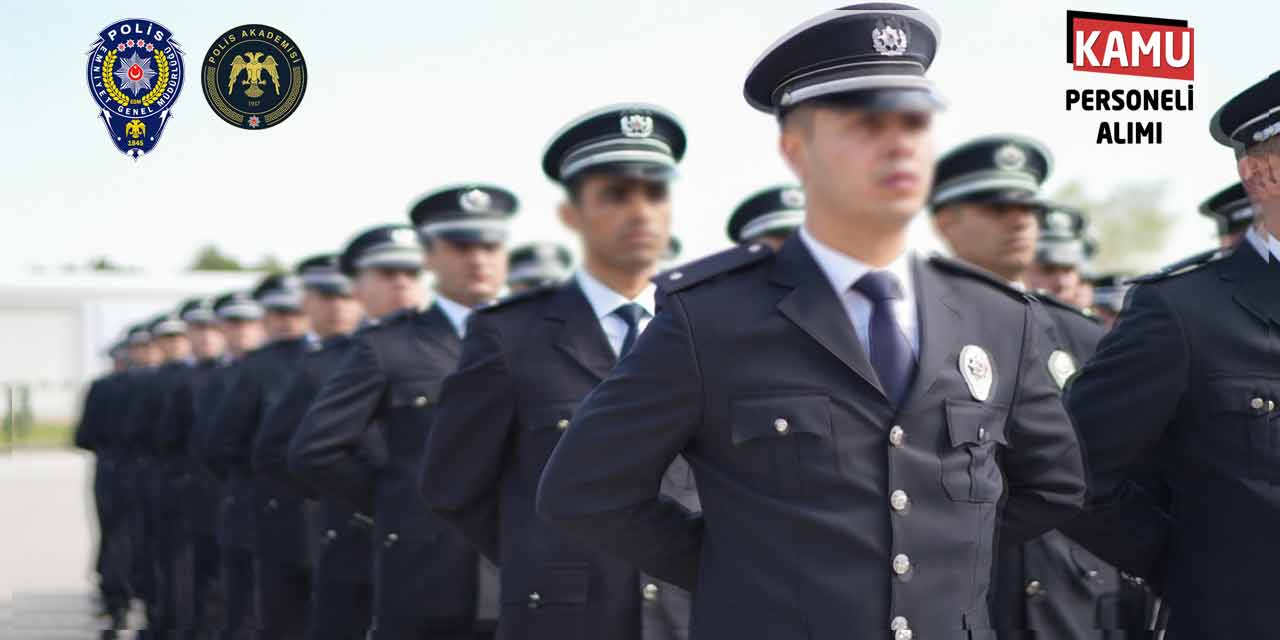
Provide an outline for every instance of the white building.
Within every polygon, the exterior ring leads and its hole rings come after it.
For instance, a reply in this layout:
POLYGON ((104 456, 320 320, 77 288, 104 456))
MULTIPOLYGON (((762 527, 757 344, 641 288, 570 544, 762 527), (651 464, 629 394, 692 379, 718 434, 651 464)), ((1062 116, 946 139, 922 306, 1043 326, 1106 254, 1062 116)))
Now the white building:
POLYGON ((254 286, 262 274, 251 272, 199 272, 164 275, 136 273, 77 272, 71 273, 0 275, 0 385, 25 385, 30 388, 31 408, 36 421, 69 421, 78 417, 83 390, 93 378, 110 368, 105 351, 130 325, 175 308, 185 299, 202 295, 210 296, 254 286))

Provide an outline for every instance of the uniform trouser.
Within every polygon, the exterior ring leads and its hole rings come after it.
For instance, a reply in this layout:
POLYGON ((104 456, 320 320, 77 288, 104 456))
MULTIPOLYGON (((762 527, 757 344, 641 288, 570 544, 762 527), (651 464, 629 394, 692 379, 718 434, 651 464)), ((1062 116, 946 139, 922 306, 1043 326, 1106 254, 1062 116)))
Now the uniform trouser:
POLYGON ((155 544, 153 502, 150 498, 149 484, 150 464, 141 460, 133 471, 131 478, 131 490, 137 498, 136 507, 133 511, 132 552, 130 572, 133 596, 142 600, 144 608, 147 627, 151 628, 161 622, 155 582, 154 548, 155 544))
POLYGON ((372 608, 372 584, 367 582, 342 582, 321 580, 318 572, 313 584, 314 603, 307 635, 307 640, 338 640, 363 639, 371 624, 372 608))
POLYGON ((99 562, 100 582, 99 588, 103 598, 103 604, 109 614, 121 624, 128 609, 131 595, 130 586, 130 571, 133 543, 131 539, 133 519, 128 502, 116 484, 118 468, 112 461, 99 461, 95 474, 94 492, 99 514, 100 544, 101 557, 99 562))
POLYGON ((224 640, 254 640, 257 636, 258 623, 256 605, 255 555, 248 550, 231 547, 223 547, 221 551, 222 569, 222 582, 224 590, 225 615, 220 635, 224 640))
POLYGON ((389 618, 375 617, 369 636, 370 640, 473 640, 476 636, 474 620, 470 618, 448 620, 444 619, 410 618, 389 618))
POLYGON ((175 478, 157 468, 151 478, 149 531, 151 540, 150 549, 153 571, 155 615, 149 622, 149 628, 182 638, 189 638, 195 628, 194 613, 194 561, 190 533, 186 526, 180 494, 182 486, 181 478, 175 478))
POLYGON ((305 635, 311 602, 312 571, 292 564, 274 562, 266 555, 260 554, 256 565, 259 623, 263 640, 302 640, 305 635))
POLYGON ((223 627, 224 601, 220 577, 221 570, 220 563, 221 553, 214 533, 192 533, 190 540, 192 573, 191 618, 196 631, 196 638, 211 638, 213 631, 223 627))

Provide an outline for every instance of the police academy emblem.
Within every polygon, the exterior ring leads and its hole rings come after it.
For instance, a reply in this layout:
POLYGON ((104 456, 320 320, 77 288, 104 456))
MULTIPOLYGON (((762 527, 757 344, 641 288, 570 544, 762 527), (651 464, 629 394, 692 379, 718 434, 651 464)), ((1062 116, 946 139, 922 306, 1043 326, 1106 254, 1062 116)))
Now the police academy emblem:
POLYGON ((1065 388, 1067 383, 1076 372, 1077 366, 1073 357, 1069 354, 1061 350, 1055 350, 1048 359, 1048 367, 1051 375, 1060 390, 1065 388))
POLYGON ((265 129, 280 123, 294 113, 304 95, 307 79, 306 65, 303 56, 295 41, 279 30, 265 25, 249 24, 230 29, 216 39, 203 60, 201 83, 205 97, 216 114, 226 122, 244 129, 265 129))
POLYGON ((146 19, 128 19, 114 23, 101 31, 88 54, 87 75, 90 89, 99 107, 99 113, 117 149, 136 160, 153 149, 171 115, 170 108, 178 96, 184 79, 182 59, 183 52, 166 27, 146 19))

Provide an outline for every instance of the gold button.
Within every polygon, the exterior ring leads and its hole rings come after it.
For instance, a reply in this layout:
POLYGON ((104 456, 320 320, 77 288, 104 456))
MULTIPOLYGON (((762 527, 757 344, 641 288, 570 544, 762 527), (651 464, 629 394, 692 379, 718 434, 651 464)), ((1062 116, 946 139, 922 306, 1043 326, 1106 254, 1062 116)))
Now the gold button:
POLYGON ((786 434, 789 429, 789 422, 783 418, 779 418, 774 421, 774 427, 776 431, 780 434, 786 434))
POLYGON ((906 492, 901 490, 896 490, 892 492, 890 500, 891 506, 894 510, 900 512, 905 510, 909 504, 909 498, 906 492))
POLYGON ((905 431, 899 426, 896 425, 891 428, 889 435, 889 439, 892 446, 896 447, 900 447, 903 445, 905 438, 905 431))
POLYGON ((659 593, 659 589, 657 585, 650 582, 643 587, 643 596, 645 600, 653 601, 657 599, 659 593))
POLYGON ((427 405, 429 401, 426 396, 417 396, 414 400, 414 405, 418 407, 423 407, 427 405))
POLYGON ((898 554, 893 558, 892 567, 894 573, 901 576, 907 573, 911 570, 911 565, 909 557, 905 554, 898 554))
POLYGON ((1037 580, 1032 580, 1025 586, 1025 593, 1029 596, 1036 596, 1042 592, 1042 584, 1037 580))
POLYGON ((1251 407, 1256 410, 1260 410, 1264 408, 1265 402, 1262 398, 1254 398, 1251 402, 1251 407))
POLYGON ((561 419, 556 423, 556 428, 561 431, 567 430, 570 425, 570 421, 567 419, 561 419))

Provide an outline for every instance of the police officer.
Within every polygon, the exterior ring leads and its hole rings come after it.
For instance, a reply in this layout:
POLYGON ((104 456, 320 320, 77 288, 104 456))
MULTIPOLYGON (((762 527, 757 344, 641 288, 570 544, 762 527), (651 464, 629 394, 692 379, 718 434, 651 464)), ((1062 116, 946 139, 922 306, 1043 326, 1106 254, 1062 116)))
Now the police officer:
POLYGON ((198 471, 197 480, 210 502, 192 504, 194 529, 198 530, 197 537, 213 535, 217 543, 216 557, 198 559, 196 601, 200 609, 196 614, 197 626, 203 632, 213 631, 226 640, 250 637, 257 624, 253 577, 252 532, 252 502, 244 482, 232 486, 205 464, 204 459, 210 432, 216 428, 215 413, 239 375, 246 355, 259 347, 265 339, 262 306, 247 292, 230 292, 213 300, 218 328, 225 338, 227 354, 193 397, 193 423, 189 441, 188 453, 198 471), (210 570, 209 562, 216 563, 216 569, 210 570))
POLYGON ((416 478, 444 378, 456 366, 471 310, 494 299, 505 282, 507 262, 505 244, 510 218, 518 208, 515 196, 504 189, 486 184, 439 189, 418 201, 409 213, 425 248, 425 263, 435 274, 435 303, 425 310, 410 309, 391 316, 357 334, 345 361, 323 386, 298 433, 293 465, 308 481, 336 495, 343 495, 363 512, 376 514, 374 624, 369 634, 373 640, 472 638, 476 631, 478 587, 478 557, 464 539, 431 513, 416 491, 416 478), (354 453, 367 431, 382 428, 390 459, 381 471, 354 453))
POLYGON ((1234 252, 1137 279, 1118 322, 1069 389, 1066 399, 1089 458, 1092 538, 1084 541, 1098 554, 1161 588, 1170 613, 1167 638, 1269 637, 1275 634, 1273 586, 1280 564, 1273 542, 1280 533, 1280 447, 1276 438, 1280 385, 1275 377, 1275 354, 1280 345, 1280 240, 1280 185, 1275 168, 1280 162, 1280 74, 1274 74, 1236 96, 1214 114, 1210 129, 1218 142, 1235 150, 1239 172, 1257 219, 1234 252), (1172 492, 1172 509, 1160 503, 1126 477, 1133 460, 1156 454, 1172 492))
POLYGON ((161 449, 161 419, 165 404, 175 387, 175 383, 191 365, 191 345, 186 336, 186 325, 173 313, 165 313, 153 319, 147 328, 159 359, 138 382, 140 389, 131 402, 129 417, 130 440, 138 469, 135 477, 142 517, 136 565, 141 573, 142 595, 146 606, 147 628, 149 637, 166 637, 178 631, 178 620, 174 617, 177 606, 173 582, 173 563, 180 551, 181 530, 173 525, 181 518, 179 503, 174 500, 170 490, 172 465, 161 449))
POLYGON ((278 400, 303 354, 309 350, 309 321, 302 311, 302 293, 295 277, 278 274, 265 277, 253 292, 253 297, 263 308, 267 344, 247 354, 211 420, 204 444, 204 461, 214 473, 226 479, 237 509, 229 511, 222 525, 254 555, 251 584, 243 583, 244 575, 226 576, 227 593, 244 589, 257 597, 257 627, 263 638, 302 638, 308 614, 310 586, 309 559, 305 548, 300 548, 294 535, 303 525, 298 522, 304 517, 302 500, 268 479, 255 477, 251 468, 252 444, 269 406, 278 400))
POLYGON ((562 282, 571 274, 572 264, 572 257, 568 249, 558 244, 543 242, 537 242, 515 247, 510 251, 507 281, 508 290, 513 294, 544 287, 554 286, 562 282))
POLYGON ((1130 287, 1127 282, 1128 276, 1115 273, 1096 274, 1091 280, 1094 290, 1093 315, 1101 321, 1105 330, 1109 331, 1114 325, 1122 308, 1128 291, 1130 287))
MULTIPOLYGON (((500 563, 502 604, 497 637, 510 640, 573 637, 637 640, 642 637, 642 612, 663 597, 679 597, 675 590, 643 578, 631 564, 591 549, 538 520, 533 506, 539 475, 557 441, 570 430, 575 407, 631 347, 655 314, 654 286, 649 282, 668 250, 672 207, 668 184, 686 148, 685 133, 673 115, 661 108, 640 103, 604 107, 573 120, 554 137, 543 157, 543 172, 565 189, 566 199, 559 208, 560 221, 582 238, 583 264, 563 285, 526 292, 474 315, 458 372, 447 380, 423 463, 422 490, 433 510, 457 526, 484 555, 500 563)), ((646 629, 664 638, 672 629, 646 629)), ((687 627, 687 614, 674 622, 687 627)))
POLYGON ((209 590, 217 572, 217 548, 212 516, 216 498, 201 477, 201 468, 189 455, 195 424, 195 399, 209 379, 222 364, 226 349, 225 337, 217 326, 217 316, 211 299, 195 298, 187 301, 178 309, 177 318, 186 326, 186 335, 194 362, 192 366, 174 369, 172 385, 157 425, 157 440, 164 469, 168 500, 172 505, 169 526, 176 534, 168 562, 174 606, 174 628, 183 631, 185 637, 210 638, 213 628, 206 623, 206 606, 210 599, 209 590))
POLYGON ((775 251, 779 249, 785 242, 803 223, 804 218, 805 198, 803 189, 792 184, 765 189, 750 196, 737 206, 728 222, 727 233, 731 241, 738 245, 760 243, 775 251))
POLYGON ((1084 237, 1086 221, 1082 213, 1077 209, 1049 203, 1044 212, 1033 264, 1027 276, 1027 283, 1032 290, 1041 292, 1079 308, 1084 295, 1081 290, 1083 280, 1082 269, 1088 260, 1088 246, 1084 237))
MULTIPOLYGON (((305 566, 311 573, 312 602, 305 637, 310 638, 361 638, 369 623, 367 594, 357 589, 338 592, 324 587, 335 583, 330 576, 321 576, 322 560, 333 557, 330 547, 338 543, 338 530, 327 525, 331 517, 311 488, 298 480, 288 471, 287 459, 289 444, 319 387, 344 356, 350 333, 355 330, 362 313, 358 302, 352 297, 350 280, 338 270, 338 255, 324 254, 304 259, 295 270, 304 290, 303 305, 316 338, 298 364, 296 373, 278 400, 268 409, 254 443, 252 460, 254 472, 260 477, 270 479, 280 491, 293 493, 292 499, 305 499, 304 517, 297 521, 300 527, 291 533, 292 542, 302 548, 310 561, 305 566)), ((352 557, 343 558, 356 564, 347 571, 367 577, 369 564, 368 554, 369 538, 362 535, 363 547, 352 557)), ((346 538, 348 522, 340 525, 346 538)))
POLYGON ((1200 213, 1215 220, 1217 226, 1220 249, 1228 250, 1237 246, 1243 238, 1248 229, 1254 224, 1255 211, 1242 183, 1236 182, 1220 191, 1203 202, 1200 207, 1200 213))
POLYGON ((113 494, 115 486, 119 454, 111 439, 108 425, 113 412, 121 410, 116 402, 117 390, 129 366, 126 341, 122 339, 112 344, 108 352, 112 362, 112 371, 94 380, 86 393, 80 421, 75 432, 74 443, 78 448, 93 452, 95 458, 93 484, 93 491, 98 527, 98 536, 95 567, 99 577, 98 589, 102 612, 112 619, 111 629, 121 628, 129 605, 128 582, 113 564, 113 557, 118 547, 113 537, 119 537, 120 529, 116 524, 118 509, 113 494))
MULTIPOLYGON (((373 554, 371 513, 360 513, 342 493, 334 494, 317 490, 321 502, 320 519, 322 546, 317 561, 313 589, 315 604, 308 634, 309 640, 361 638, 371 625, 373 593, 372 578, 373 554)), ((412 229, 403 225, 386 225, 368 229, 354 236, 337 259, 336 273, 312 276, 337 281, 336 275, 348 282, 355 300, 363 308, 365 327, 375 326, 385 317, 405 309, 416 309, 422 305, 422 250, 412 229)), ((283 429, 292 424, 287 453, 292 476, 305 484, 308 479, 305 461, 313 444, 300 428, 305 415, 326 380, 340 367, 354 343, 350 336, 337 336, 323 342, 323 348, 305 357, 293 384, 268 420, 268 429, 283 429)), ((376 472, 384 468, 389 455, 382 429, 368 429, 354 448, 356 458, 376 472)))
POLYGON ((987 601, 994 537, 1013 542, 1041 533, 1075 512, 1083 498, 1083 462, 1053 381, 1038 359, 1040 334, 1028 301, 1019 291, 973 267, 945 259, 920 260, 907 252, 907 228, 926 200, 934 161, 930 133, 937 97, 924 76, 937 46, 938 26, 926 13, 900 5, 866 4, 831 11, 805 23, 766 51, 749 75, 744 89, 750 105, 780 117, 782 153, 806 190, 805 224, 776 254, 758 245, 735 248, 659 277, 663 308, 628 356, 581 404, 542 475, 538 511, 556 525, 697 593, 693 615, 699 637, 838 638, 954 638, 990 635, 987 601), (703 511, 698 517, 657 497, 657 480, 671 459, 682 452, 695 470, 703 511))
MULTIPOLYGON (((1051 170, 1052 160, 1049 151, 1036 140, 1016 135, 992 135, 968 142, 943 155, 936 164, 934 189, 929 202, 935 226, 956 257, 985 270, 1023 289, 1035 257, 1041 217, 1046 210, 1038 191, 1051 170)), ((1056 530, 1020 545, 998 549, 997 579, 992 600, 995 623, 1002 638, 1100 638, 1104 632, 1142 631, 1145 623, 1145 597, 1142 589, 1121 578, 1119 571, 1100 560, 1056 530)), ((1093 355, 1104 327, 1074 306, 1042 293, 1036 296, 1044 315, 1046 357, 1042 363, 1061 388, 1081 364, 1093 355)))

